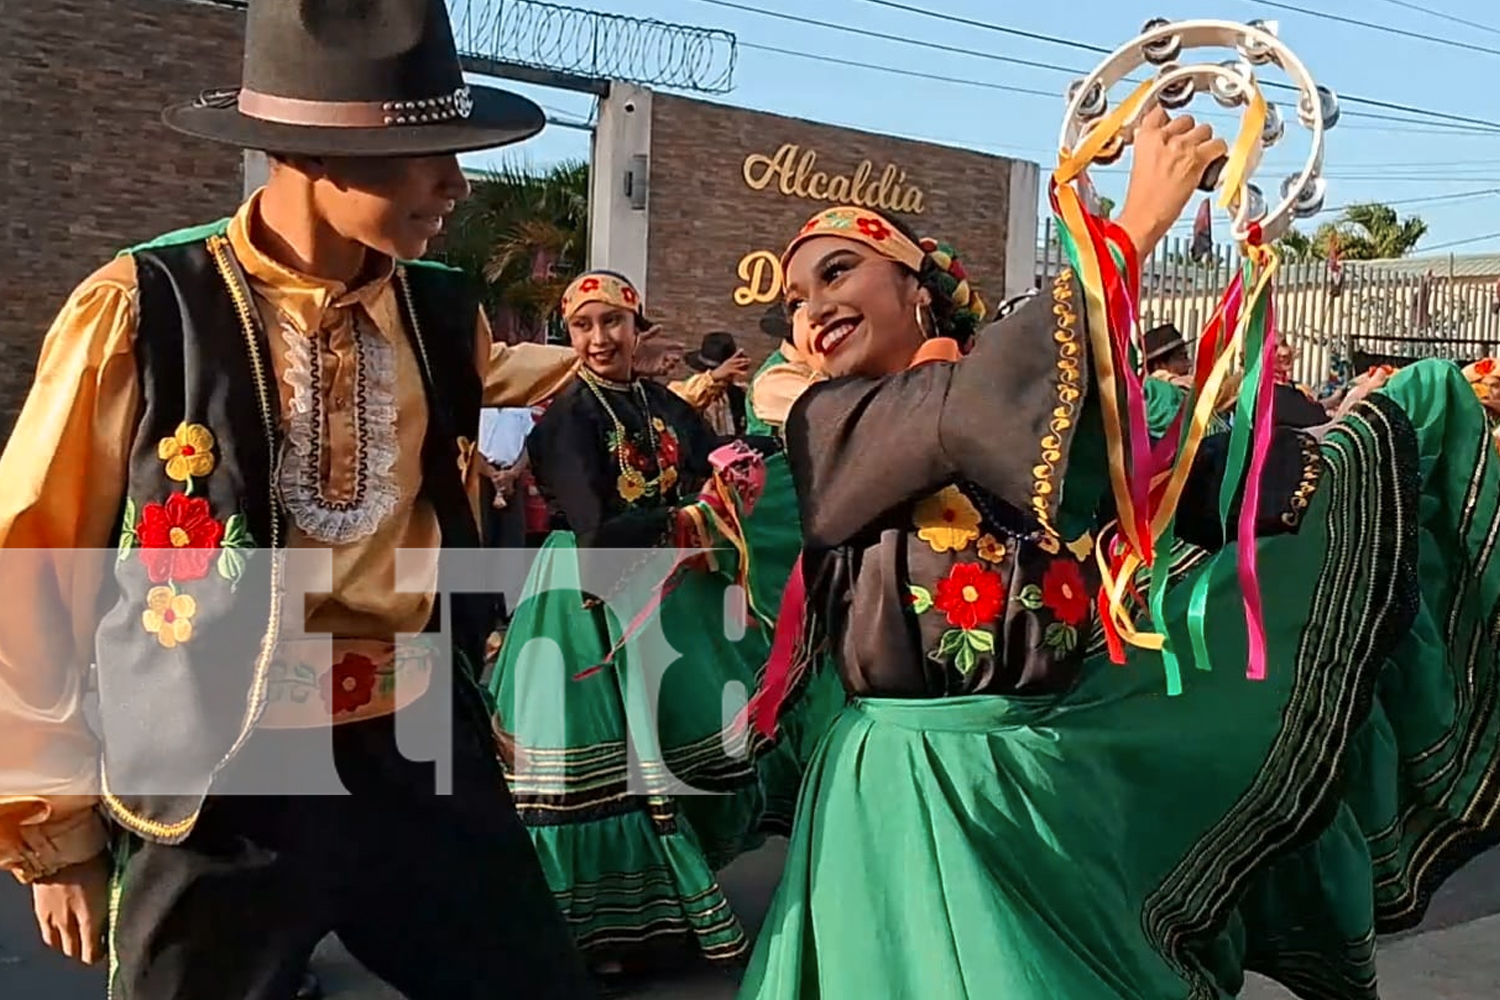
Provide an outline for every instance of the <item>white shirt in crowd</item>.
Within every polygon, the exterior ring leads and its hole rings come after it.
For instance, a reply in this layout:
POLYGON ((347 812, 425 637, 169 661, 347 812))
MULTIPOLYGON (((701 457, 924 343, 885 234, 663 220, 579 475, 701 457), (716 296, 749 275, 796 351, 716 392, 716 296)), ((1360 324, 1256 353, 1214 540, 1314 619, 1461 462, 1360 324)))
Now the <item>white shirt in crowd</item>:
POLYGON ((531 409, 524 407, 513 407, 499 408, 489 407, 481 411, 477 449, 494 465, 502 467, 512 465, 520 458, 528 435, 534 424, 535 419, 531 409))

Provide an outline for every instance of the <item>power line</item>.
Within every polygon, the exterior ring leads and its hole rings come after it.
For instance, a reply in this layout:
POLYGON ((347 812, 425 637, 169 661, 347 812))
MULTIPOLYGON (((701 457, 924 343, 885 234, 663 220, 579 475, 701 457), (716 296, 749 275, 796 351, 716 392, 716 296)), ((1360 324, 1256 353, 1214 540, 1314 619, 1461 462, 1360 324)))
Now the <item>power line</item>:
POLYGON ((1500 238, 1500 231, 1442 243, 1420 249, 1421 253, 1425 254, 1435 250, 1447 249, 1500 238))
MULTIPOLYGON (((703 4, 805 25, 953 54, 980 58, 1080 76, 1086 71, 1059 65, 918 39, 823 21, 779 11, 768 10, 727 0, 694 0, 703 4)), ((991 23, 949 15, 890 0, 857 0, 961 25, 1099 54, 1108 54, 1111 50, 1095 45, 991 23)), ((1500 130, 1499 122, 1351 95, 1341 94, 1341 103, 1360 105, 1477 126, 1490 131, 1500 130)), ((1281 90, 1298 91, 1295 86, 1269 80, 1266 85, 1281 90)), ((1370 113, 1351 111, 1350 116, 1373 117, 1370 113)))
POLYGON ((1269 7, 1318 19, 1344 24, 1391 35, 1452 48, 1496 56, 1500 56, 1500 49, 1404 29, 1315 10, 1275 0, 1245 0, 1258 6, 1269 7))
POLYGON ((1407 2, 1403 0, 1379 0, 1390 5, 1461 25, 1473 28, 1493 34, 1500 35, 1500 29, 1452 15, 1437 11, 1419 4, 1407 2))
MULTIPOLYGON (((921 80, 1040 97, 1055 101, 1062 97, 1062 92, 982 80, 964 79, 942 74, 840 58, 826 54, 740 40, 738 44, 744 49, 921 80)), ((1339 127, 1380 132, 1430 134, 1471 137, 1500 138, 1500 131, 1469 126, 1436 124, 1418 119, 1373 113, 1351 112, 1368 119, 1394 122, 1406 126, 1345 124, 1339 127)), ((1209 111, 1198 114, 1198 118, 1211 117, 1238 121, 1239 117, 1228 112, 1209 111)))
MULTIPOLYGON (((1500 195, 1500 188, 1487 188, 1472 191, 1394 200, 1380 200, 1379 204, 1391 207, 1401 207, 1442 202, 1457 202, 1489 196, 1500 195)), ((1342 212, 1356 204, 1367 204, 1369 201, 1353 201, 1325 207, 1319 215, 1329 215, 1342 212)), ((1173 225, 1174 230, 1187 230, 1193 227, 1194 219, 1183 219, 1173 225)))

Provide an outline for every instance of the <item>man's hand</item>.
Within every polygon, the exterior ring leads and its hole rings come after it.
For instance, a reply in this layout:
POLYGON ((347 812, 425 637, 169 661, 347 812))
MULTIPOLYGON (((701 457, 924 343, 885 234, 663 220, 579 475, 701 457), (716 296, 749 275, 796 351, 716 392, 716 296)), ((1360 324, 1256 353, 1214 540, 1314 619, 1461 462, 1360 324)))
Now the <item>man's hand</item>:
POLYGON ((1382 388, 1388 380, 1390 374, 1383 370, 1376 370, 1359 380, 1348 390, 1335 413, 1335 417, 1343 417, 1351 411, 1362 401, 1373 392, 1382 388))
POLYGON ((109 854, 102 853, 89 860, 63 869, 32 884, 34 911, 42 939, 48 946, 71 958, 90 965, 97 964, 106 957, 105 934, 107 929, 110 868, 109 854))
POLYGON ((510 501, 515 495, 522 466, 518 463, 510 466, 495 469, 490 477, 495 493, 493 505, 496 509, 505 509, 510 501))
POLYGON ((747 379, 751 373, 751 360, 745 351, 741 350, 712 370, 711 375, 714 381, 722 385, 741 382, 747 379))
POLYGON ((664 377, 673 373, 681 362, 681 351, 652 345, 644 350, 638 350, 633 361, 633 373, 640 376, 653 377, 664 377))

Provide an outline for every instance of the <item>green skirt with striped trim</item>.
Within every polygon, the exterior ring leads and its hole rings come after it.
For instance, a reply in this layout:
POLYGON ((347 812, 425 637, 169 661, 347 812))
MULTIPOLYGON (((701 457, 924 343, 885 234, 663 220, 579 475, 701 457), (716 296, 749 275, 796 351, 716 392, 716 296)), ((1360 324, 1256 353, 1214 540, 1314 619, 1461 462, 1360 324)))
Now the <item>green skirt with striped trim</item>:
MULTIPOLYGON (((743 527, 750 560, 749 582, 752 600, 768 621, 767 627, 745 636, 745 651, 756 668, 755 689, 760 687, 774 631, 769 622, 778 612, 783 592, 801 550, 802 534, 795 486, 784 451, 767 458, 765 488, 752 513, 745 519, 743 527)), ((775 739, 780 749, 757 748, 767 759, 766 801, 762 829, 784 835, 791 831, 801 773, 824 735, 847 701, 840 678, 830 662, 822 660, 800 680, 800 689, 790 696, 775 739)))
POLYGON ((744 598, 730 592, 733 550, 717 553, 724 574, 690 570, 606 668, 588 671, 602 663, 670 567, 672 552, 660 551, 633 570, 617 592, 587 602, 579 571, 590 557, 569 532, 555 532, 538 553, 489 684, 502 725, 516 746, 506 771, 521 817, 530 829, 542 867, 583 951, 595 962, 641 958, 661 946, 689 942, 711 960, 738 962, 748 951, 748 939, 720 889, 714 872, 763 841, 768 798, 794 801, 801 769, 787 746, 771 746, 754 755, 724 732, 751 694, 766 646, 765 625, 737 626, 726 609, 744 598))
POLYGON ((1186 659, 1183 695, 1166 697, 1160 656, 1134 649, 1124 667, 1108 663, 1097 637, 1080 683, 1059 697, 856 701, 834 722, 804 780, 788 866, 742 987, 741 1000, 980 1000, 1207 1000, 1237 995, 1247 970, 1267 974, 1309 1000, 1376 1000, 1375 935, 1414 926, 1443 877, 1500 837, 1500 654, 1494 622, 1500 619, 1500 468, 1481 408, 1456 368, 1436 361, 1409 368, 1321 440, 1326 469, 1298 533, 1259 542, 1269 660, 1268 680, 1243 677, 1246 637, 1234 553, 1178 549, 1166 607, 1173 645, 1186 659), (1207 577, 1211 669, 1194 669, 1185 622, 1194 581, 1207 577))

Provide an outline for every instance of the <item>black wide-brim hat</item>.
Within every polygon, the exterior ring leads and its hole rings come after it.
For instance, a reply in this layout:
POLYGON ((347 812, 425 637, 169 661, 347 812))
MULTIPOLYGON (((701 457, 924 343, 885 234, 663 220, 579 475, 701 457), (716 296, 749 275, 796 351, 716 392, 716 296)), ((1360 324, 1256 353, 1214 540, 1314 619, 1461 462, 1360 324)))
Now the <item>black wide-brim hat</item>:
POLYGON ((162 117, 167 126, 183 133, 244 148, 285 155, 386 157, 456 154, 512 144, 534 136, 546 125, 540 106, 519 94, 465 84, 445 2, 432 0, 249 0, 246 18, 244 70, 241 87, 203 92, 196 101, 167 108, 162 117))
POLYGON ((1143 339, 1143 345, 1146 361, 1152 361, 1181 350, 1190 351, 1191 345, 1174 324, 1169 322, 1155 327, 1146 332, 1143 339))
POLYGON ((684 360, 689 367, 697 371, 711 371, 732 358, 739 350, 738 344, 732 334, 724 331, 716 331, 705 335, 698 351, 688 354, 684 360))

